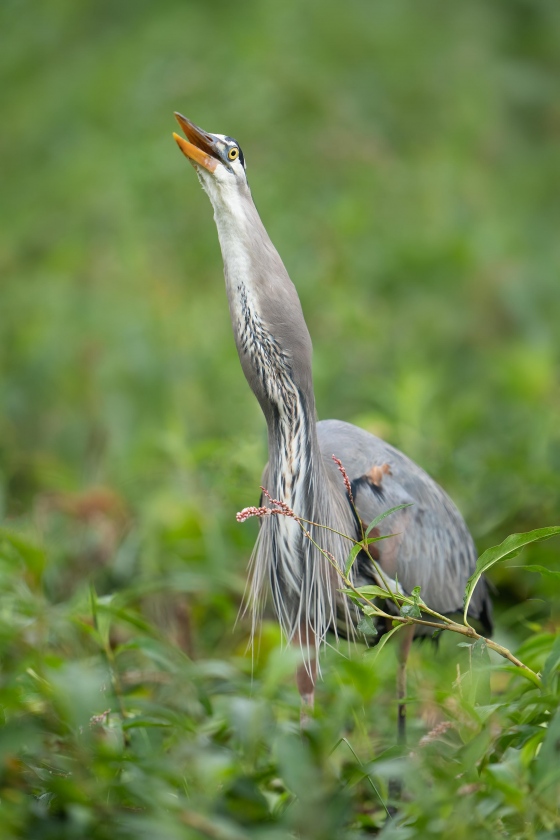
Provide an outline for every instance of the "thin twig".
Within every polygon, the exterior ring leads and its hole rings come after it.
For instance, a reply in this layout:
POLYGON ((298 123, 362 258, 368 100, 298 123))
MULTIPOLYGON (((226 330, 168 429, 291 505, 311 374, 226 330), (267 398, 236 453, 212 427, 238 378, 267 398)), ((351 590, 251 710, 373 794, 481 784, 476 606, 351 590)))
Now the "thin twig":
POLYGON ((386 804, 368 772, 364 770, 363 764, 350 743, 346 737, 341 737, 334 746, 329 754, 330 756, 336 750, 340 743, 344 743, 348 747, 355 759, 359 767, 363 772, 374 792, 379 799, 389 818, 391 818, 391 814, 386 804))

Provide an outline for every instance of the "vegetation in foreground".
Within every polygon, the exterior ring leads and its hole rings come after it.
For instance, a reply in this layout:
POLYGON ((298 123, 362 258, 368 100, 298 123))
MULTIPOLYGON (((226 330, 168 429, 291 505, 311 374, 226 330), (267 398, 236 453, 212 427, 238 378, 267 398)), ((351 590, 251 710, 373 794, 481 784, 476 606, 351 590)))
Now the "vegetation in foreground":
MULTIPOLYGON (((555 837, 560 829, 560 638, 533 623, 531 636, 517 652, 522 666, 492 662, 484 639, 441 647, 436 660, 426 649, 414 654, 409 709, 412 731, 407 748, 394 745, 393 663, 384 647, 331 653, 318 692, 318 710, 304 734, 300 733, 298 699, 291 683, 300 652, 279 648, 274 627, 266 625, 255 661, 239 652, 228 659, 193 659, 147 616, 157 585, 145 582, 117 594, 98 596, 93 585, 79 584, 70 598, 53 604, 44 589, 46 553, 17 534, 2 532, 3 638, 5 669, 3 692, 4 718, 0 742, 3 761, 2 800, 4 836, 41 838, 80 837, 364 837, 380 831, 383 837, 446 836, 452 823, 456 836, 555 837), (402 785, 402 795, 394 797, 395 779, 402 785)), ((201 584, 186 573, 156 582, 168 616, 173 604, 175 627, 189 643, 191 606, 201 584)), ((422 621, 410 612, 412 598, 401 607, 402 621, 422 621)), ((509 554, 529 540, 518 537, 509 554)))
POLYGON ((394 647, 327 650, 313 724, 303 740, 299 733, 299 701, 292 677, 296 653, 282 650, 275 623, 267 619, 254 659, 247 650, 248 627, 235 621, 256 526, 235 524, 235 511, 252 502, 266 456, 263 422, 234 354, 211 213, 170 140, 175 109, 240 139, 258 208, 297 285, 315 346, 315 383, 320 416, 346 419, 383 435, 431 472, 458 502, 482 552, 509 535, 558 523, 560 469, 558 107, 560 8, 555 0, 352 2, 341 16, 340 4, 251 1, 236 7, 201 0, 128 3, 12 0, 0 7, 2 132, 0 364, 0 500, 3 522, 0 540, 0 838, 370 837, 558 837, 559 538, 528 546, 523 555, 492 567, 497 615, 496 640, 540 676, 539 685, 480 646, 460 647, 450 635, 414 647, 409 676, 409 748, 404 754, 395 746, 394 647), (388 782, 402 778, 403 798, 391 820, 388 782))

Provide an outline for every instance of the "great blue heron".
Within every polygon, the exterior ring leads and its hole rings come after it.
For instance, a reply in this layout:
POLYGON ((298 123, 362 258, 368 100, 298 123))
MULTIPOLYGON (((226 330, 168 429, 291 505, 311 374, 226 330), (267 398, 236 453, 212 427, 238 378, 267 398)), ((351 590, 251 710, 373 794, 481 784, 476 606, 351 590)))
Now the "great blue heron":
MULTIPOLYGON (((377 558, 385 576, 409 592, 418 585, 425 604, 443 615, 460 611, 466 582, 476 564, 474 543, 458 510, 443 490, 417 465, 390 444, 355 426, 335 419, 317 422, 312 378, 312 346, 297 292, 256 210, 247 180, 244 156, 238 143, 232 137, 204 132, 185 117, 175 114, 187 140, 173 134, 180 148, 193 165, 212 204, 224 263, 226 288, 235 340, 243 371, 262 408, 268 427, 269 460, 263 482, 271 496, 284 502, 306 520, 330 526, 331 531, 308 526, 314 541, 343 565, 350 546, 341 534, 360 538, 358 517, 368 524, 382 511, 405 504, 411 505, 391 514, 379 526, 379 536, 398 535, 376 544, 377 558), (334 460, 333 453, 341 460, 351 481, 355 503, 354 511, 334 460)), ((341 593, 336 573, 294 520, 281 516, 264 517, 252 560, 250 591, 254 623, 269 586, 278 620, 287 639, 302 645, 309 655, 297 672, 297 682, 304 706, 313 706, 318 648, 329 629, 352 636, 355 616, 353 607, 341 593)), ((491 631, 491 607, 485 582, 481 581, 470 603, 470 614, 491 631)), ((400 733, 404 731, 405 666, 412 633, 405 631, 399 658, 398 688, 400 733)), ((361 554, 352 571, 356 585, 378 582, 371 559, 361 554)))

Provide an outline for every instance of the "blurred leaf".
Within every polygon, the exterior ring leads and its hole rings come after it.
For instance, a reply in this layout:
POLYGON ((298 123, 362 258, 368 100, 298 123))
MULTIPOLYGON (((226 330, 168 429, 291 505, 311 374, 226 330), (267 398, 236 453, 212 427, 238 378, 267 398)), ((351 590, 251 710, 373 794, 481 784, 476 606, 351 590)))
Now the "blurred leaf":
POLYGON ((470 660, 470 672, 471 676, 470 697, 471 703, 483 706, 487 706, 491 703, 490 669, 491 664, 487 645, 485 639, 481 638, 476 640, 469 650, 470 660))
POLYGON ((279 685, 288 678, 292 679, 297 667, 302 662, 302 658, 306 655, 296 644, 283 647, 277 647, 272 650, 267 661, 263 677, 263 690, 266 696, 272 695, 279 685))
POLYGON ((556 710, 549 723, 534 767, 534 776, 539 794, 553 803, 553 807, 557 806, 560 789, 560 710, 556 710))
POLYGON ((521 569, 527 571, 538 573, 542 576, 548 577, 556 580, 560 580, 560 571, 551 570, 541 565, 515 565, 508 568, 517 569, 521 569))
POLYGON ((29 539, 14 531, 4 528, 0 528, 0 543, 3 540, 10 544, 17 552, 35 578, 39 579, 43 572, 46 560, 46 552, 29 539))
POLYGON ((245 825, 266 822, 270 819, 270 813, 267 801, 265 797, 254 780, 249 777, 240 776, 233 781, 223 793, 222 806, 229 815, 238 819, 240 823, 245 825))
POLYGON ((543 687, 546 688, 551 687, 552 681, 560 666, 560 635, 558 635, 554 641, 551 651, 544 664, 542 675, 543 687))
POLYGON ((501 667, 504 673, 509 673, 516 677, 520 677, 530 682, 534 688, 541 689, 542 686, 539 678, 525 668, 521 668, 514 665, 506 665, 501 667))

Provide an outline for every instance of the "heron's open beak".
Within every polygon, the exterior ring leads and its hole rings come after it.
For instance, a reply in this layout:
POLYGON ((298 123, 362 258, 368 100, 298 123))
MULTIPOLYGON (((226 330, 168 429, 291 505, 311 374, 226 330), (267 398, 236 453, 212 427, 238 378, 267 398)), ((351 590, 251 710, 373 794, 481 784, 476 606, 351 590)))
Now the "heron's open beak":
POLYGON ((186 157, 194 163, 198 164, 210 172, 214 172, 219 162, 219 154, 216 144, 216 140, 212 135, 205 132, 176 111, 174 115, 186 136, 187 140, 175 133, 172 134, 179 147, 186 157))

